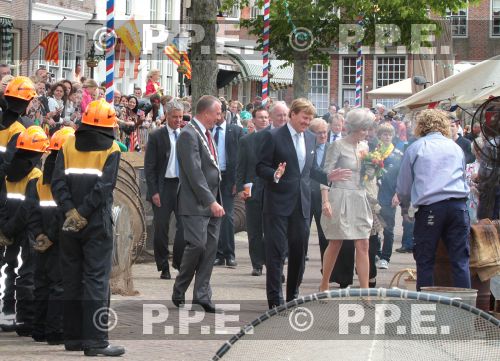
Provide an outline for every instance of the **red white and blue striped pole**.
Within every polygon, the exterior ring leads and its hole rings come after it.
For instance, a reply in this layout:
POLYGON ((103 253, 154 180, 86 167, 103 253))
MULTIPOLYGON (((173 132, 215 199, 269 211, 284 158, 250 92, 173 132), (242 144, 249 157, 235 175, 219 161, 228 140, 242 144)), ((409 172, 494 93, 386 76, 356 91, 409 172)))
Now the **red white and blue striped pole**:
POLYGON ((105 59, 106 61, 106 102, 113 103, 114 87, 114 65, 115 61, 114 56, 114 47, 115 43, 114 30, 114 0, 107 0, 106 10, 107 16, 106 31, 107 33, 105 59))
MULTIPOLYGON (((363 66, 362 47, 362 43, 360 39, 357 44, 357 48, 356 71, 356 79, 355 102, 355 108, 361 107, 362 103, 362 90, 363 66)), ((363 25, 362 16, 358 19, 358 25, 363 25)))
POLYGON ((269 45, 270 23, 270 0, 265 0, 264 5, 264 21, 263 44, 263 53, 262 51, 263 59, 263 63, 262 86, 262 104, 265 106, 268 100, 269 95, 268 91, 269 87, 269 45))

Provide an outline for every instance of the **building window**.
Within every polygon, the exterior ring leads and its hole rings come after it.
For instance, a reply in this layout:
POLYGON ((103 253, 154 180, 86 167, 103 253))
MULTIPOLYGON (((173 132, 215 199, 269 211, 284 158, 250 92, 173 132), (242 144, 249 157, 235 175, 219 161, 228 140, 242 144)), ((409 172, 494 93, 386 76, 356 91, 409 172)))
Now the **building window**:
POLYGON ((164 18, 165 26, 169 29, 173 28, 172 27, 173 15, 172 16, 173 10, 173 1, 171 0, 165 0, 165 9, 164 18))
POLYGON ((330 91, 329 82, 329 68, 320 64, 316 64, 311 67, 309 74, 310 89, 308 96, 309 100, 313 103, 317 110, 317 114, 323 114, 328 111, 329 103, 329 89, 330 91))
POLYGON ((158 0, 150 0, 150 20, 157 20, 157 16, 158 0))
MULTIPOLYGON (((82 64, 85 40, 83 35, 67 32, 59 32, 59 64, 52 62, 45 62, 45 53, 44 49, 40 47, 39 52, 39 66, 43 65, 53 74, 55 79, 72 79, 73 73, 77 63, 82 64)), ((49 31, 44 29, 40 32, 40 39, 43 40, 48 35, 49 31)))
POLYGON ((468 33, 467 32, 467 23, 468 9, 461 9, 457 11, 453 11, 446 10, 446 18, 451 21, 451 28, 453 37, 467 37, 468 33))
POLYGON ((226 17, 230 19, 239 19, 240 17, 240 8, 238 4, 235 5, 226 11, 226 17))
POLYGON ((125 0, 125 15, 131 15, 132 1, 133 0, 125 0))
POLYGON ((398 56, 394 57, 378 57, 376 63, 376 88, 379 88, 406 79, 406 58, 403 56, 398 56))
POLYGON ((343 57, 341 64, 341 88, 342 88, 339 106, 343 106, 344 102, 347 100, 352 107, 355 103, 356 76, 356 57, 343 57))
POLYGON ((384 105, 386 109, 391 109, 397 104, 402 101, 403 101, 403 99, 391 98, 389 99, 374 99, 373 102, 373 106, 375 106, 377 104, 382 104, 384 105))
POLYGON ((258 16, 263 15, 263 9, 259 7, 256 3, 257 3, 257 0, 250 0, 249 4, 250 10, 250 18, 253 19, 257 18, 258 16))
POLYGON ((174 70, 173 72, 174 65, 173 61, 169 59, 164 61, 164 64, 166 69, 165 74, 165 82, 164 87, 165 91, 165 95, 174 95, 175 91, 173 87, 174 81, 173 76, 174 70))
POLYGON ((492 32, 491 36, 500 36, 500 0, 492 0, 492 32))

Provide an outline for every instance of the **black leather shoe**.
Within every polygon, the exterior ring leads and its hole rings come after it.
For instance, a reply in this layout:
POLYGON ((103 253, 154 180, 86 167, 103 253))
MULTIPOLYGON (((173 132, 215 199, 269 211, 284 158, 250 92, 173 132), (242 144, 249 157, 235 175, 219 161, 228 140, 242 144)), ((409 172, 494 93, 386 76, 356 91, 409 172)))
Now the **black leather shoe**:
POLYGON ((84 355, 87 356, 110 356, 114 357, 123 355, 125 352, 125 348, 121 346, 113 346, 109 345, 109 346, 102 348, 89 348, 84 350, 84 355))
POLYGON ((236 260, 231 258, 226 260, 226 266, 229 267, 233 268, 237 266, 238 265, 236 261, 234 261, 236 260))
POLYGON ((262 274, 262 269, 260 268, 254 268, 252 271, 251 275, 254 276, 261 276, 262 274))
POLYGON ((214 262, 214 266, 224 266, 225 262, 224 259, 218 258, 216 258, 214 262))
POLYGON ((179 307, 184 304, 185 304, 185 295, 179 293, 174 290, 172 294, 172 300, 173 304, 177 307, 179 307))
POLYGON ((3 332, 12 332, 16 331, 16 325, 15 321, 11 321, 7 323, 5 323, 0 325, 0 329, 1 328, 3 332))
POLYGON ((193 301, 192 304, 194 305, 198 305, 202 307, 206 313, 222 313, 222 310, 218 309, 216 309, 215 305, 211 302, 206 303, 208 302, 193 301))
POLYGON ((172 278, 170 273, 168 265, 162 270, 160 277, 160 279, 164 279, 169 280, 172 278))
POLYGON ((404 247, 402 247, 395 250, 395 251, 399 253, 413 253, 413 251, 414 250, 410 249, 404 247))

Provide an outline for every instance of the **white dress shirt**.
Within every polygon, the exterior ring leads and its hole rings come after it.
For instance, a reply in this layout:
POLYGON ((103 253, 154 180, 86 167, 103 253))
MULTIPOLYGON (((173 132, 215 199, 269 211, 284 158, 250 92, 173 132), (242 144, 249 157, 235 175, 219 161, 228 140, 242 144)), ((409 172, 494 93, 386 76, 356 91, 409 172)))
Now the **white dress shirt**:
POLYGON ((174 130, 167 125, 165 126, 167 127, 170 141, 170 154, 167 167, 166 170, 165 177, 168 178, 177 178, 178 176, 177 171, 178 169, 176 163, 177 163, 176 150, 176 142, 177 140, 175 135, 174 132, 177 132, 177 138, 179 134, 179 129, 174 130))
POLYGON ((330 135, 329 143, 333 143, 334 141, 342 139, 342 134, 340 133, 336 133, 338 134, 331 132, 330 135), (335 140, 334 138, 335 136, 335 140))
POLYGON ((220 125, 215 124, 214 128, 212 130, 212 138, 215 145, 217 149, 217 154, 219 166, 221 171, 226 171, 226 161, 225 142, 225 138, 227 125, 227 121, 223 121, 220 125), (217 127, 221 127, 218 134, 218 141, 216 144, 215 137, 217 131, 217 127))
POLYGON ((305 144, 304 133, 303 132, 299 133, 289 124, 291 123, 287 123, 287 125, 291 134, 294 144, 300 169, 301 173, 303 169, 305 164, 306 150, 305 144))

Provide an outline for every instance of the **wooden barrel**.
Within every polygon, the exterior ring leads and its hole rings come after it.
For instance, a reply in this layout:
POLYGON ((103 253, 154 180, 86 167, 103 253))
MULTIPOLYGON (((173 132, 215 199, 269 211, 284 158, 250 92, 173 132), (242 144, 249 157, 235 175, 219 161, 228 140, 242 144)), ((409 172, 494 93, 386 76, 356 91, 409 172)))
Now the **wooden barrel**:
MULTIPOLYGON (((446 248, 441 239, 438 244, 435 261, 434 276, 434 286, 453 287, 452 271, 450 262, 446 248)), ((476 275, 471 276, 471 288, 478 290, 476 303, 476 307, 487 312, 490 310, 490 284, 489 280, 485 282, 481 282, 478 276, 476 275)))

